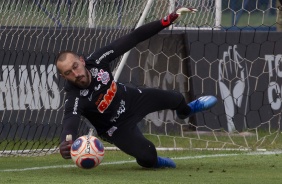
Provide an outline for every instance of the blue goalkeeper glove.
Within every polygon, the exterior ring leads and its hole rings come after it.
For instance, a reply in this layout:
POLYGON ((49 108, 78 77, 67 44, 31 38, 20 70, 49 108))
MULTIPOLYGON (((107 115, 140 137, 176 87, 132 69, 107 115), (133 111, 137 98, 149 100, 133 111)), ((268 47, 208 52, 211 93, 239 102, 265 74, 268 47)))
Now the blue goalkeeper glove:
POLYGON ((161 22, 163 26, 168 26, 174 23, 180 18, 182 14, 189 13, 196 13, 198 10, 194 8, 188 8, 183 7, 176 9, 176 10, 167 16, 162 19, 161 22))

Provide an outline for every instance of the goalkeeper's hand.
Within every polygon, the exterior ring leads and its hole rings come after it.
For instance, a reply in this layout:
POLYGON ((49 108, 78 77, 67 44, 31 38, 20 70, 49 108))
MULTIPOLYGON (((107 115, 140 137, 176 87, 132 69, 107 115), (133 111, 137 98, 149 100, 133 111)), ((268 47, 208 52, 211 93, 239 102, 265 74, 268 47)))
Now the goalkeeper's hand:
POLYGON ((182 14, 189 13, 196 13, 198 10, 195 8, 188 8, 183 7, 176 9, 176 10, 167 16, 162 19, 161 21, 163 26, 168 26, 174 23, 180 18, 182 14))
POLYGON ((73 142, 72 140, 66 141, 65 139, 62 143, 61 141, 60 148, 60 152, 61 156, 65 159, 70 159, 71 157, 70 152, 71 146, 73 142))

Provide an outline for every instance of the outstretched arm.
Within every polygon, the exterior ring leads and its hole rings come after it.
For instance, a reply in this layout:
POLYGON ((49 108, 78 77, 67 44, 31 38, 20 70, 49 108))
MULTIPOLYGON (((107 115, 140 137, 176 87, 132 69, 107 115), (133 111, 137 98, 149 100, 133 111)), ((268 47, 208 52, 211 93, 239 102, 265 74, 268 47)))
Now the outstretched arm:
POLYGON ((153 36, 165 28, 169 26, 174 23, 177 19, 179 19, 182 13, 186 13, 190 12, 193 13, 197 11, 196 9, 190 8, 179 8, 167 16, 161 19, 141 26, 133 31, 129 34, 122 37, 116 40, 110 44, 113 49, 115 52, 116 56, 122 55, 123 54, 129 50, 134 47, 139 43, 153 36))
POLYGON ((117 39, 111 43, 107 46, 102 48, 95 52, 90 55, 87 59, 94 60, 98 64, 102 61, 106 63, 113 61, 116 58, 122 55, 134 47, 139 43, 153 36, 165 28, 169 26, 175 22, 180 17, 182 13, 189 13, 187 12, 193 13, 197 11, 197 9, 189 8, 179 8, 177 10, 160 20, 154 21, 141 26, 130 33, 117 39))
POLYGON ((130 33, 116 40, 109 45, 115 52, 115 56, 117 57, 123 54, 128 51, 134 47, 139 43, 153 36, 168 26, 164 26, 161 21, 158 20, 158 21, 151 22, 140 27, 136 29, 130 33))

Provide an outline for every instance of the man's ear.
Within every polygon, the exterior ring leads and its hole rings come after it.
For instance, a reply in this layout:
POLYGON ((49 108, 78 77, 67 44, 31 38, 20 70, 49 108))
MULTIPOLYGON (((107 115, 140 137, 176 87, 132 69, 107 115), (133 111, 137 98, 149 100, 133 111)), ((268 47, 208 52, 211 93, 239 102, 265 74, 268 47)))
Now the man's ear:
POLYGON ((65 79, 65 76, 60 73, 59 75, 63 78, 65 79))
POLYGON ((80 56, 79 59, 83 64, 85 67, 85 61, 83 57, 84 56, 80 56))

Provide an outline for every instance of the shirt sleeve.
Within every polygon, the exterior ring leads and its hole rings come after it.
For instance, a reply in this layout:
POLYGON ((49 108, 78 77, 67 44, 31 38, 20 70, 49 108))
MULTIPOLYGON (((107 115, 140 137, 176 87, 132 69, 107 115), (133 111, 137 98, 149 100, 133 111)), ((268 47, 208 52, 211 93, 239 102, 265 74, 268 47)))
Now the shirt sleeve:
POLYGON ((66 139, 66 135, 67 135, 71 134, 74 141, 77 136, 77 134, 81 118, 81 112, 79 98, 77 97, 70 97, 66 100, 65 105, 65 109, 64 116, 62 124, 62 129, 63 127, 62 133, 60 138, 60 142, 64 141, 66 139))
POLYGON ((98 50, 93 53, 88 57, 87 56, 87 60, 91 60, 99 64, 102 62, 104 62, 108 63, 112 61, 116 58, 122 55, 128 51, 133 48, 139 43, 148 39, 156 34, 165 28, 162 24, 160 20, 152 22, 151 22, 142 26, 141 26, 130 33, 119 38, 114 41, 108 45, 98 50))
POLYGON ((80 118, 79 116, 70 116, 70 117, 66 119, 64 117, 63 122, 63 130, 60 138, 60 142, 64 141, 65 140, 67 135, 71 134, 73 139, 73 142, 77 136, 78 128, 79 128, 80 118))

